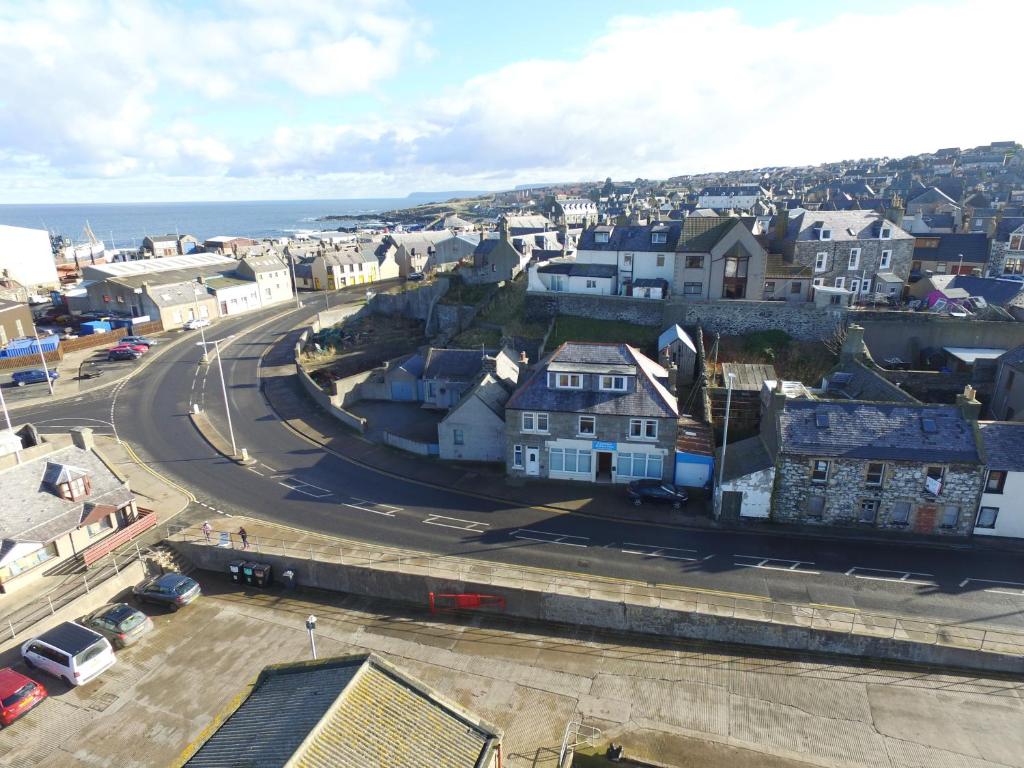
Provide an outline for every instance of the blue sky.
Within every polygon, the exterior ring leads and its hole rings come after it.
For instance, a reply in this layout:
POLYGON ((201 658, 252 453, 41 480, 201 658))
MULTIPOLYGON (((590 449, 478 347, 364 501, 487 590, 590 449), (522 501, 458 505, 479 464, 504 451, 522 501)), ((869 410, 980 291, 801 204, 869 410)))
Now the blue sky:
POLYGON ((1019 70, 1015 33, 1024 19, 1023 4, 1007 0, 906 3, 880 2, 665 2, 661 0, 511 3, 396 0, 224 0, 178 3, 167 0, 57 0, 35 3, 0 0, 0 180, 0 203, 393 196, 416 190, 493 189, 539 181, 648 176, 898 154, 1012 138, 1024 123, 1024 107, 1009 98, 1004 74, 1019 70))

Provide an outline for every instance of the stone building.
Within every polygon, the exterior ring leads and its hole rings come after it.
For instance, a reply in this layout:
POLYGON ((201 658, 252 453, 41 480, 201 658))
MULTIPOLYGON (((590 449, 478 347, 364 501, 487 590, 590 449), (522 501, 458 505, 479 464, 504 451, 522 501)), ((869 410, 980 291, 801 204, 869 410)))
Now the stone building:
POLYGON ((985 473, 977 438, 977 419, 981 408, 969 386, 955 406, 849 401, 787 399, 782 392, 772 392, 762 424, 762 434, 776 469, 770 518, 780 523, 883 529, 929 535, 966 536, 972 532, 985 473))
POLYGON ((909 277, 914 256, 915 238, 898 226, 873 211, 801 211, 795 212, 781 211, 775 218, 774 250, 783 254, 783 262, 807 267, 811 270, 813 286, 828 286, 852 291, 856 300, 866 300, 874 293, 898 296, 909 277))
POLYGON ((673 481, 675 471, 675 451, 678 428, 678 402, 666 386, 668 371, 628 345, 568 342, 560 346, 506 402, 505 456, 508 475, 597 482, 624 482, 645 478, 673 481))

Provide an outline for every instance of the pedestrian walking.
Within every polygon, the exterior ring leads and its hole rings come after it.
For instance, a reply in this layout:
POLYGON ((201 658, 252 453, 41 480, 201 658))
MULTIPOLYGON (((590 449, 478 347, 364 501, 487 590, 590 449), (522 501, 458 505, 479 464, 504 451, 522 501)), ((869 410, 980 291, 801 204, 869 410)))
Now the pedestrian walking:
POLYGON ((211 537, 212 527, 208 521, 204 521, 202 528, 203 533, 205 537, 207 543, 211 543, 211 537))
POLYGON ((248 541, 248 535, 244 527, 240 527, 238 533, 242 543, 243 550, 247 550, 249 548, 248 541))

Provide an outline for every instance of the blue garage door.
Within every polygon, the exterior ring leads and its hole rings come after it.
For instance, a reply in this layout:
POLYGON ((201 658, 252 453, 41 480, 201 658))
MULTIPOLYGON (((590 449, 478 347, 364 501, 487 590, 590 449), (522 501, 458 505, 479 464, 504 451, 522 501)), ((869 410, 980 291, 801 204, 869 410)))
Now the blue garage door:
POLYGON ((407 382, 395 381, 391 383, 391 396, 392 400, 401 401, 415 401, 415 392, 412 382, 407 382))

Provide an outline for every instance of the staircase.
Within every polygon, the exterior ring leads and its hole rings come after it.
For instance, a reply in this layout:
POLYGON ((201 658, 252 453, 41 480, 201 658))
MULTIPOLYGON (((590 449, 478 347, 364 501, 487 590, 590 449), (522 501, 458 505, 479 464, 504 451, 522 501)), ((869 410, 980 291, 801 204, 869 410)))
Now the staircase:
POLYGON ((148 571, 158 573, 176 572, 186 574, 195 569, 191 561, 173 548, 163 544, 156 544, 147 549, 144 553, 144 559, 148 571))

